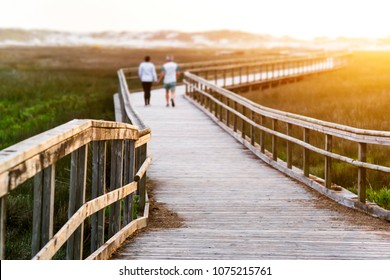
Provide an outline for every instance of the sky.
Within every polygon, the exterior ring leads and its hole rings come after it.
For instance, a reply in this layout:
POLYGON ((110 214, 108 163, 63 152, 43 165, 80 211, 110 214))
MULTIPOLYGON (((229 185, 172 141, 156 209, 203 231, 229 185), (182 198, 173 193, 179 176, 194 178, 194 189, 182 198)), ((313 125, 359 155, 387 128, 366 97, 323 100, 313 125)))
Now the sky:
POLYGON ((331 38, 335 38, 340 36, 373 38, 390 36, 390 0, 0 0, 0 28, 45 29, 51 30, 80 32, 121 31, 145 31, 174 30, 188 32, 195 32, 226 29, 243 31, 260 34, 268 34, 278 36, 289 36, 302 39, 309 39, 326 36, 331 38))

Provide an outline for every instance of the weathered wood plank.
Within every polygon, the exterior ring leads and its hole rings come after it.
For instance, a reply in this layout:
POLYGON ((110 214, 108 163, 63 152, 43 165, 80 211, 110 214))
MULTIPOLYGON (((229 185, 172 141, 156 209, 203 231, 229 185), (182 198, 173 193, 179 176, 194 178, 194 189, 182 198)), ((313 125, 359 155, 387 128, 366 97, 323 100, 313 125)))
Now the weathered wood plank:
POLYGON ((5 250, 6 230, 6 208, 7 196, 4 196, 0 198, 0 260, 3 260, 5 257, 5 250))
MULTIPOLYGON (((92 184, 91 199, 94 199, 104 194, 106 185, 106 141, 94 141, 92 144, 93 153, 92 158, 92 184)), ((91 252, 93 252, 102 245, 104 244, 104 211, 102 210, 97 213, 91 217, 91 252)))
MULTIPOLYGON (((68 219, 71 219, 72 217, 85 202, 86 180, 87 154, 88 149, 84 146, 72 153, 71 160, 70 188, 69 192, 68 215, 68 219)), ((83 253, 83 239, 84 227, 82 222, 69 239, 67 243, 67 251, 66 258, 69 260, 78 260, 82 259, 83 253)))
POLYGON ((43 173, 42 171, 40 172, 34 176, 34 191, 33 200, 34 198, 33 207, 33 215, 32 236, 32 256, 33 256, 42 248, 41 239, 42 217, 42 187, 43 189, 42 183, 43 173))
MULTIPOLYGON (((366 170, 363 166, 358 169, 358 193, 359 201, 363 203, 365 203, 366 199, 366 170)), ((358 148, 358 157, 359 161, 364 162, 368 159, 366 154, 367 148, 367 144, 363 143, 359 143, 358 148)))
POLYGON ((54 221, 54 203, 55 181, 55 164, 45 169, 34 177, 34 197, 33 220, 32 245, 32 257, 51 239, 53 235, 54 221))
MULTIPOLYGON (((132 182, 136 171, 135 170, 135 140, 129 140, 125 141, 124 154, 125 154, 124 163, 124 174, 123 183, 126 184, 132 182)), ((130 223, 133 219, 134 203, 134 194, 130 194, 129 196, 124 199, 124 208, 123 227, 130 223)))
POLYGON ((46 168, 43 172, 43 182, 42 205, 42 237, 41 246, 45 244, 53 237, 54 223, 54 205, 55 183, 55 165, 51 165, 50 167, 46 168))
MULTIPOLYGON (((120 188, 122 186, 123 170, 123 140, 112 140, 111 157, 111 164, 110 187, 110 191, 120 188)), ((121 202, 119 201, 114 203, 114 204, 110 206, 109 223, 109 228, 108 235, 110 238, 116 234, 120 230, 121 226, 121 202)))

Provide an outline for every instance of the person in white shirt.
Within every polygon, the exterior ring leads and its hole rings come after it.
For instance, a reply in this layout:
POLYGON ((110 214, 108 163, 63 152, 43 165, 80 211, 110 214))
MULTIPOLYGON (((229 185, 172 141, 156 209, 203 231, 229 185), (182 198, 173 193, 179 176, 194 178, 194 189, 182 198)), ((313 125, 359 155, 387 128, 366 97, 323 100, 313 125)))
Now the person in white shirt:
POLYGON ((157 76, 154 64, 150 62, 150 57, 146 56, 144 60, 146 60, 140 64, 138 72, 139 77, 141 81, 144 93, 145 106, 146 106, 150 105, 151 91, 152 84, 153 82, 157 82, 157 76))
POLYGON ((160 76, 159 81, 159 83, 163 77, 164 79, 163 83, 166 91, 166 106, 169 107, 169 100, 170 100, 173 107, 175 106, 174 98, 177 80, 180 74, 180 69, 178 65, 174 62, 173 61, 173 57, 171 56, 167 56, 166 59, 167 61, 162 67, 160 76))

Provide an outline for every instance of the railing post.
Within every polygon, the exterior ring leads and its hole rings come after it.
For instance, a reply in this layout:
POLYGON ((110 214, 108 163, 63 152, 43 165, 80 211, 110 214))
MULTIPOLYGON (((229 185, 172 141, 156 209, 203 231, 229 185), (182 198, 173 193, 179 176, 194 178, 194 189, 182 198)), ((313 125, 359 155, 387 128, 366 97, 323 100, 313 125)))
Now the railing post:
MULTIPOLYGON (((358 170, 358 196, 359 200, 362 204, 366 202, 366 169, 363 167, 359 167, 358 170)), ((359 143, 358 150, 358 160, 362 162, 366 162, 366 156, 367 144, 365 143, 359 143)))
POLYGON ((200 87, 198 91, 197 92, 196 99, 193 99, 199 104, 203 103, 202 102, 202 98, 203 94, 201 92, 205 90, 203 89, 205 89, 203 84, 198 85, 200 84, 197 85, 200 87))
MULTIPOLYGON (((272 135, 272 157, 274 161, 277 161, 277 137, 276 135, 272 135)), ((275 131, 277 130, 277 121, 276 119, 272 119, 272 130, 275 131)))
MULTIPOLYGON (((105 194, 106 180, 106 141, 94 141, 92 144, 92 181, 91 200, 105 194)), ((104 244, 104 210, 101 210, 95 214, 91 216, 91 252, 95 251, 104 244)))
POLYGON ((196 96, 195 101, 200 104, 201 102, 201 98, 202 94, 201 93, 204 89, 204 85, 202 84, 200 84, 200 88, 199 92, 196 96))
MULTIPOLYGON (((218 105, 219 117, 219 119, 222 123, 223 117, 223 107, 222 105, 218 105)), ((220 95, 219 94, 218 99, 222 104, 223 102, 223 97, 224 96, 220 95)))
MULTIPOLYGON (((211 111, 211 105, 210 101, 211 102, 209 97, 208 96, 204 96, 204 104, 205 108, 211 111)), ((209 89, 205 91, 208 93, 211 94, 211 89, 209 89)))
POLYGON ((7 195, 4 195, 4 196, 0 198, 0 260, 4 260, 5 258, 5 250, 6 230, 6 209, 7 195))
MULTIPOLYGON (((244 119, 242 119, 241 132, 242 132, 241 135, 242 133, 242 137, 245 141, 245 135, 246 123, 244 119)), ((244 106, 242 106, 242 113, 245 117, 246 111, 246 107, 244 106)))
POLYGON ((259 81, 262 81, 262 66, 260 63, 259 68, 259 81))
POLYGON ((46 168, 42 171, 37 174, 34 178, 34 201, 33 222, 32 245, 32 256, 39 252, 46 243, 53 237, 54 217, 54 203, 55 181, 55 164, 46 168))
MULTIPOLYGON (((327 188, 331 188, 332 178, 332 158, 327 156, 325 158, 325 170, 324 174, 325 180, 325 187, 327 188)), ((325 150, 331 152, 332 150, 332 136, 327 134, 326 133, 325 140, 325 150)))
MULTIPOLYGON (((139 212, 143 213, 145 207, 146 201, 146 171, 143 176, 138 183, 139 203, 139 212)), ((140 164, 137 168, 137 170, 140 168, 146 159, 147 157, 147 144, 145 144, 137 148, 140 150, 139 154, 140 158, 139 163, 140 164)))
MULTIPOLYGON (((135 172, 135 140, 126 140, 124 150, 124 167, 123 165, 124 173, 124 180, 123 184, 125 185, 130 183, 134 180, 135 172)), ((123 220, 124 226, 128 224, 133 220, 134 202, 134 194, 132 193, 124 199, 124 222, 123 220)))
MULTIPOLYGON (((304 147, 303 156, 303 168, 304 176, 309 177, 309 149, 305 148, 304 147)), ((310 131, 308 128, 304 128, 303 139, 305 143, 309 143, 309 139, 310 131)))
MULTIPOLYGON (((226 110, 226 123, 227 127, 230 127, 230 111, 228 110, 226 110)), ((230 100, 227 96, 226 98, 226 104, 229 109, 230 107, 230 100)))
MULTIPOLYGON (((213 102, 214 106, 214 113, 215 117, 219 118, 218 117, 218 112, 219 110, 218 103, 214 101, 213 100, 214 104, 213 102)), ((216 92, 214 92, 213 97, 218 100, 218 93, 216 92)))
MULTIPOLYGON (((69 200, 68 219, 70 219, 77 210, 84 204, 85 200, 86 178, 87 156, 87 150, 86 145, 71 153, 71 168, 70 181, 69 200)), ((82 223, 79 227, 68 240, 67 245, 67 260, 78 259, 78 260, 82 259, 83 251, 83 240, 84 224, 82 223)))
MULTIPOLYGON (((254 146, 255 144, 254 126, 251 123, 250 126, 250 131, 251 145, 254 146)), ((250 118, 253 122, 254 120, 255 114, 251 109, 250 114, 250 118)))
MULTIPOLYGON (((237 116, 235 112, 233 115, 233 126, 234 132, 237 132, 237 124, 238 126, 237 116)), ((236 101, 234 101, 234 111, 237 112, 238 106, 236 101)))
MULTIPOLYGON (((289 141, 287 141, 286 146, 287 151, 286 154, 287 168, 292 169, 292 143, 289 141)), ((287 135, 290 136, 292 135, 292 124, 288 123, 287 124, 287 135)))
MULTIPOLYGON (((111 161, 110 184, 110 191, 112 191, 121 187, 122 187, 123 150, 123 140, 113 140, 111 150, 111 161)), ((108 235, 109 238, 116 234, 120 230, 121 222, 121 202, 119 201, 111 205, 110 206, 109 224, 108 235)))
POLYGON ((284 77, 288 76, 289 75, 289 71, 290 63, 288 62, 287 61, 284 65, 285 69, 284 70, 284 77))
POLYGON ((193 85, 193 81, 191 80, 187 80, 189 84, 187 88, 186 89, 186 94, 192 98, 193 85))
POLYGON ((223 87, 226 87, 226 69, 224 69, 223 72, 223 87))
MULTIPOLYGON (((265 132, 262 130, 260 130, 259 140, 260 148, 261 153, 265 154, 265 132)), ((260 125, 263 126, 264 126, 265 122, 265 118, 262 114, 260 117, 260 125)))

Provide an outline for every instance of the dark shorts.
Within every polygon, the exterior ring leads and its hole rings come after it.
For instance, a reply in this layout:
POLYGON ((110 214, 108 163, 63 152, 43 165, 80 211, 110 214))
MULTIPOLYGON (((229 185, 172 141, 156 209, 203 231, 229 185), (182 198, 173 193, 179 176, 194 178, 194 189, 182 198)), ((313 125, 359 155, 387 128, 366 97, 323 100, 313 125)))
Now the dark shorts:
POLYGON ((168 83, 164 84, 164 88, 167 90, 175 90, 176 88, 176 82, 171 82, 173 83, 168 83))

